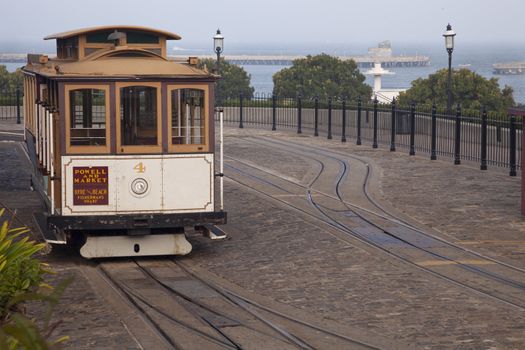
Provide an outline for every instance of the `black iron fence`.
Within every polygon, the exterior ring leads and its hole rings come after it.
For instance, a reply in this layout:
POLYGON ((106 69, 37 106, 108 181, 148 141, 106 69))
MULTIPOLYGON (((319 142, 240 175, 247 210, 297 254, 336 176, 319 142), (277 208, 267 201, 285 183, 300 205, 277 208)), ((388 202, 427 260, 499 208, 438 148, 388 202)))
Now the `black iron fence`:
POLYGON ((462 110, 458 104, 451 114, 444 108, 433 106, 398 106, 395 102, 384 104, 374 101, 347 101, 333 98, 323 99, 283 98, 271 95, 257 95, 249 100, 241 96, 237 98, 223 101, 224 121, 237 124, 241 128, 248 125, 269 126, 273 130, 280 128, 294 129, 297 133, 310 132, 315 136, 325 136, 329 139, 338 137, 343 142, 347 142, 347 138, 352 138, 358 146, 365 142, 371 142, 373 149, 385 144, 392 152, 402 148, 414 156, 416 152, 428 154, 432 160, 442 157, 450 158, 456 164, 460 164, 462 160, 478 162, 482 170, 486 170, 488 166, 507 167, 511 176, 515 176, 521 167, 522 137, 522 121, 520 117, 499 114, 486 111, 462 110))
MULTIPOLYGON (((347 137, 355 140, 356 144, 360 145, 364 142, 371 142, 373 149, 385 144, 392 151, 405 148, 413 156, 416 152, 428 154, 433 161, 439 157, 451 158, 455 164, 460 164, 462 160, 478 162, 483 171, 489 166, 509 167, 509 174, 514 177, 521 168, 522 142, 522 117, 493 113, 484 110, 478 111, 464 110, 458 105, 453 113, 447 113, 445 108, 434 106, 399 106, 395 103, 386 104, 368 101, 347 101, 335 98, 321 99, 283 98, 272 95, 257 95, 250 99, 244 99, 241 94, 238 98, 223 101, 225 122, 236 123, 241 128, 247 125, 271 126, 272 130, 279 128, 293 128, 297 133, 310 132, 315 136, 325 136, 329 139, 336 137, 347 143, 347 137)), ((0 120, 15 119, 19 124, 23 117, 23 93, 19 90, 14 91, 0 91, 0 120)))
POLYGON ((16 119, 17 123, 21 123, 23 116, 23 94, 21 90, 16 90, 14 91, 0 91, 0 120, 16 119))

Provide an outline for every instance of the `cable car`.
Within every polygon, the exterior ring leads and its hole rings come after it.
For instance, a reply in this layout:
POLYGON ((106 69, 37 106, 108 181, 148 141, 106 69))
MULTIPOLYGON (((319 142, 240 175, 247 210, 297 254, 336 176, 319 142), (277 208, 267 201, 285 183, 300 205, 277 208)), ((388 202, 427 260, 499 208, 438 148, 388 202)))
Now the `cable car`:
POLYGON ((197 59, 175 60, 168 58, 166 41, 182 39, 179 35, 161 30, 136 26, 102 26, 48 35, 44 40, 56 40, 56 58, 29 53, 27 65, 23 68, 24 78, 25 138, 29 156, 34 167, 31 186, 43 196, 47 211, 33 215, 46 241, 57 244, 80 244, 80 254, 87 258, 120 256, 188 254, 192 249, 185 236, 185 228, 194 228, 213 238, 225 237, 215 225, 225 224, 227 219, 222 197, 222 172, 215 171, 214 88, 218 76, 197 68, 197 59), (220 178, 220 192, 215 194, 216 177, 220 178))

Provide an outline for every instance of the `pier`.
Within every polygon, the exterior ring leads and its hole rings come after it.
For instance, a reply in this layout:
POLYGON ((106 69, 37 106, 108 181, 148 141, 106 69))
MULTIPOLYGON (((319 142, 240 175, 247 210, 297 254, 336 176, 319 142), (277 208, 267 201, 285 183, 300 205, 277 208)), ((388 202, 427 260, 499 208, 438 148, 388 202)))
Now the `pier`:
MULTIPOLYGON (((370 68, 374 66, 374 63, 380 63, 384 67, 413 67, 426 66, 430 65, 430 57, 426 56, 394 56, 386 57, 368 56, 336 56, 342 60, 354 60, 357 64, 359 68, 370 68)), ((224 59, 233 64, 242 65, 274 65, 291 66, 294 60, 307 58, 306 56, 294 55, 226 55, 224 59)), ((197 58, 202 59, 209 58, 213 59, 216 57, 212 55, 201 55, 197 58)))
POLYGON ((525 74, 525 62, 511 62, 509 63, 499 63, 493 64, 493 72, 494 74, 505 75, 518 75, 525 74))

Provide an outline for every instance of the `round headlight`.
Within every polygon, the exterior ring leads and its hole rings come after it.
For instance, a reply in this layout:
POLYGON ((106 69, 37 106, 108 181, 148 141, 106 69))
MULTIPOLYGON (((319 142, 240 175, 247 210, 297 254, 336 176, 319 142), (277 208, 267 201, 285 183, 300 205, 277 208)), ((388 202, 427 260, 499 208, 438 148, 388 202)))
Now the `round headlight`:
POLYGON ((136 178, 131 184, 131 189, 133 192, 134 193, 138 195, 141 195, 147 192, 148 188, 148 184, 147 181, 141 178, 136 178))

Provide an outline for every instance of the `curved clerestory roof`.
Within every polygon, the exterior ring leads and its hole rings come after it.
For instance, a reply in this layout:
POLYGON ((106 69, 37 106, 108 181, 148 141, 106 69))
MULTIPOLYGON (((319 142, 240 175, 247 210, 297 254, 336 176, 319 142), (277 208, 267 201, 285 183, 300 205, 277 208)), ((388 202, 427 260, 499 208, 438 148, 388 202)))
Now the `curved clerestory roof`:
POLYGON ((81 35, 107 30, 128 30, 144 32, 166 37, 167 40, 180 40, 181 38, 178 34, 158 29, 140 26, 122 25, 110 25, 106 26, 99 26, 79 29, 53 34, 44 37, 44 40, 59 39, 65 39, 81 35))

